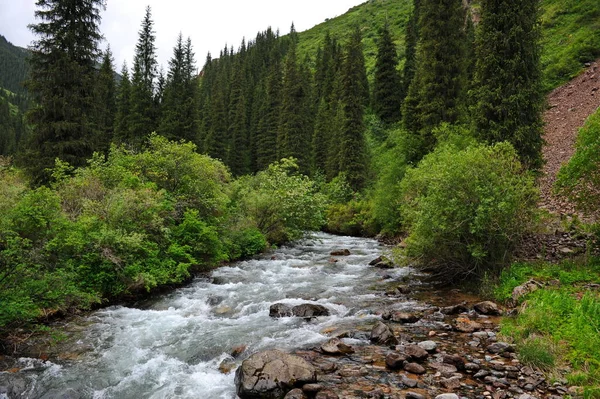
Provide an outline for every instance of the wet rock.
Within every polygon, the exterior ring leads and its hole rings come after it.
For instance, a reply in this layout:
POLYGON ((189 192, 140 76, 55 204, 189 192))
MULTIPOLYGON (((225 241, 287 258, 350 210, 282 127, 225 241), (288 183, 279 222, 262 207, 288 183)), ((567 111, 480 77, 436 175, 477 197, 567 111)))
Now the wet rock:
POLYGON ((25 397, 25 392, 27 389, 27 384, 26 380, 17 374, 7 373, 0 373, 0 395, 3 394, 10 398, 25 397))
POLYGON ((446 315, 455 315, 468 312, 470 310, 464 305, 466 304, 458 304, 456 305, 445 307, 440 308, 440 312, 446 315))
POLYGON ((341 250, 335 250, 330 253, 331 256, 347 256, 351 255, 351 253, 348 249, 345 249, 341 250))
POLYGON ((433 341, 429 340, 427 341, 423 341, 418 343, 417 345, 428 352, 434 352, 437 348, 437 343, 433 341))
POLYGON ((342 355, 347 354, 354 353, 354 349, 351 346, 344 343, 338 338, 334 338, 321 345, 321 349, 325 354, 332 355, 342 355))
POLYGON ((237 370, 235 376, 236 394, 242 399, 282 399, 288 391, 298 385, 317 382, 316 369, 301 357, 289 354, 276 350, 269 350, 251 355, 237 370))
POLYGON ((509 344, 505 342, 496 342, 487 346, 486 350, 490 353, 495 354, 501 354, 505 352, 514 352, 514 348, 509 344))
POLYGON ((417 387, 418 383, 418 381, 414 379, 409 378, 406 376, 402 376, 401 383, 402 381, 402 384, 409 388, 413 388, 417 387))
POLYGON ((463 358, 459 355, 454 354, 451 354, 443 356, 443 362, 446 363, 454 365, 458 370, 465 370, 465 365, 466 363, 464 358, 463 358))
POLYGON ((246 351, 247 347, 246 345, 239 345, 241 346, 234 347, 231 352, 231 356, 235 358, 239 357, 242 354, 246 351))
POLYGON ((218 368, 220 373, 225 374, 229 374, 236 366, 235 362, 231 359, 224 359, 220 364, 218 368))
POLYGON ((466 333, 471 333, 479 330, 483 327, 479 323, 472 321, 466 317, 458 317, 454 322, 453 327, 455 331, 466 333))
POLYGON ((414 313, 401 312, 393 312, 391 315, 390 320, 394 322, 401 323, 413 323, 418 322, 420 318, 419 315, 413 314, 414 313))
POLYGON ((517 398, 520 399, 537 399, 537 398, 533 396, 526 393, 525 393, 521 395, 517 398))
POLYGON ((412 289, 408 286, 403 285, 396 288, 396 290, 401 294, 406 295, 410 294, 412 290, 410 290, 412 289))
POLYGON ((452 376, 452 375, 458 371, 456 367, 453 365, 445 363, 431 363, 430 366, 434 369, 442 374, 443 376, 448 377, 452 376))
POLYGON ((379 268, 386 269, 390 269, 395 267, 394 263, 388 258, 384 256, 380 256, 369 263, 370 266, 373 266, 379 268))
POLYGON ((335 392, 328 390, 324 390, 326 391, 320 391, 315 397, 315 399, 339 399, 339 397, 335 392))
POLYGON ((410 392, 406 392, 405 397, 407 399, 423 399, 427 398, 425 396, 415 392, 409 391, 410 392))
POLYGON ((401 369, 404 365, 406 363, 407 357, 402 354, 394 352, 387 354, 385 360, 387 368, 388 367, 391 369, 401 369))
POLYGON ((424 349, 417 345, 407 345, 401 348, 401 349, 404 354, 409 358, 413 360, 419 361, 423 361, 426 360, 429 355, 429 353, 424 349))
POLYGON ((426 371, 424 367, 417 363, 408 363, 403 366, 405 371, 410 372, 410 373, 419 375, 421 374, 425 374, 426 371))
POLYGON ((302 389, 303 391, 309 394, 315 394, 323 389, 323 386, 319 384, 305 384, 302 389))
POLYGON ((466 363, 465 366, 465 370, 469 372, 476 372, 480 370, 480 366, 478 364, 474 363, 466 363))
POLYGON ((460 399, 458 395, 451 393, 446 393, 444 394, 438 395, 434 398, 437 399, 460 399))
POLYGON ((325 307, 321 305, 306 303, 308 304, 303 304, 292 307, 292 312, 294 316, 305 318, 309 318, 321 316, 329 316, 329 310, 325 307))
POLYGON ((501 311, 497 304, 493 302, 489 301, 486 301, 475 304, 473 307, 475 311, 481 314, 486 315, 491 315, 496 316, 501 314, 501 311))
POLYGON ((224 299, 223 297, 217 296, 209 296, 207 299, 207 304, 210 306, 215 306, 221 303, 224 299))
POLYGON ((370 341, 377 344, 382 345, 392 346, 398 344, 398 340, 394 335, 393 331, 390 327, 385 324, 381 322, 377 322, 372 331, 371 332, 370 341))
POLYGON ((486 370, 481 370, 479 371, 472 377, 480 379, 490 375, 490 372, 486 370))
POLYGON ((269 311, 269 316, 274 318, 289 317, 293 316, 292 307, 288 305, 280 303, 276 303, 272 305, 271 304, 269 311))
POLYGON ((446 389, 453 390, 458 389, 461 385, 461 381, 460 383, 461 378, 457 376, 452 377, 448 378, 443 378, 440 380, 440 384, 446 389))
POLYGON ((285 395, 284 399, 308 399, 308 398, 301 389, 300 389, 297 388, 290 391, 285 395))

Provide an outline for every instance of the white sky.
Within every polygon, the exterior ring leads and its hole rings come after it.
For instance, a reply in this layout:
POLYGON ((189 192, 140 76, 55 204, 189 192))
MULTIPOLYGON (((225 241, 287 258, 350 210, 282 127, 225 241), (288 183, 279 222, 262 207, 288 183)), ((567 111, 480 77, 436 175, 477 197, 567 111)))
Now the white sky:
MULTIPOLYGON (((237 49, 243 37, 248 41, 255 38, 257 32, 265 30, 270 26, 275 30, 279 28, 281 35, 288 33, 293 21, 297 31, 307 30, 325 20, 345 13, 348 9, 366 0, 165 0, 107 0, 107 8, 102 13, 101 31, 107 39, 100 45, 103 50, 109 42, 113 52, 117 71, 119 71, 124 60, 131 69, 133 59, 133 55, 146 5, 151 5, 159 62, 166 70, 179 32, 183 34, 184 38, 191 37, 195 52, 198 69, 202 67, 208 50, 215 59, 226 43, 237 49)), ((26 26, 34 22, 35 0, 0 0, 0 34, 13 44, 26 48, 34 38, 26 26)))

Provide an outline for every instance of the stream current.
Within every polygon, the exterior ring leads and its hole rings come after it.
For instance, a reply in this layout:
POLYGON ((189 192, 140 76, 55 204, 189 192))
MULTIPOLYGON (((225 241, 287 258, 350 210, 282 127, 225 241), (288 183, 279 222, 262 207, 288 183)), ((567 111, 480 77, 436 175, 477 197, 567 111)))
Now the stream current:
MULTIPOLYGON (((68 325, 65 329, 78 332, 69 336, 66 347, 85 348, 74 360, 51 362, 25 358, 19 359, 20 373, 26 382, 24 398, 63 399, 154 398, 235 399, 234 371, 224 374, 218 370, 224 360, 233 360, 230 355, 233 348, 243 345, 247 347, 242 358, 261 350, 275 348, 289 350, 318 345, 329 339, 328 330, 374 323, 378 317, 371 311, 390 305, 392 300, 382 295, 387 280, 382 275, 398 280, 411 271, 405 268, 384 272, 367 265, 385 249, 375 240, 314 233, 309 238, 254 259, 235 263, 212 272, 209 277, 198 278, 189 285, 135 308, 120 306, 105 308, 68 325), (269 318, 269 306, 277 301, 288 304, 315 303, 327 307, 331 314, 308 321, 298 318, 269 318), (330 251, 348 248, 352 255, 332 258, 330 251)), ((352 344, 366 343, 368 335, 347 341, 352 344)), ((0 399, 8 396, 0 393, 0 399)))

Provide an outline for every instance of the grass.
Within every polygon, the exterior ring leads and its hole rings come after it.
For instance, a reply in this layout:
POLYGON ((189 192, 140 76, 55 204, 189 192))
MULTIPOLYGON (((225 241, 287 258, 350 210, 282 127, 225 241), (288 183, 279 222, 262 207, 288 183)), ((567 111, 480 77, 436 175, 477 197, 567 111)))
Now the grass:
POLYGON ((562 368, 567 364, 570 368, 567 378, 570 384, 581 387, 585 398, 600 398, 600 294, 597 289, 590 287, 589 283, 600 283, 600 259, 591 259, 580 263, 569 261, 558 265, 518 263, 502 274, 496 289, 496 297, 500 300, 507 300, 514 287, 532 278, 541 281, 554 281, 543 289, 532 293, 525 297, 518 317, 504 319, 501 329, 502 335, 512 340, 516 345, 520 359, 525 364, 535 366, 547 371, 555 371, 562 368))

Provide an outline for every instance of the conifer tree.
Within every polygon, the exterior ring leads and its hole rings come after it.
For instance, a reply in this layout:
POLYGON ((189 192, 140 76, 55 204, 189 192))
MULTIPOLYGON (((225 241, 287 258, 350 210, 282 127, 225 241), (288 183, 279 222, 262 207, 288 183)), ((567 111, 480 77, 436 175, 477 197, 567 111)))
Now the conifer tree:
POLYGON ((422 0, 420 5, 419 40, 417 55, 417 67, 403 106, 403 118, 406 129, 417 137, 420 142, 414 153, 412 161, 417 161, 435 146, 435 138, 431 130, 443 123, 454 123, 460 120, 462 106, 460 102, 465 84, 465 63, 464 59, 466 35, 464 27, 465 23, 465 11, 461 0, 422 0))
MULTIPOLYGON (((241 175, 249 173, 250 157, 250 144, 248 138, 247 105, 244 90, 245 81, 243 65, 243 55, 241 52, 238 56, 232 77, 231 88, 230 101, 228 109, 229 117, 228 135, 231 141, 228 151, 227 163, 234 175, 241 175)), ((242 48, 245 48, 243 43, 242 48)))
POLYGON ((151 13, 151 8, 148 6, 139 32, 139 36, 135 51, 132 79, 131 98, 131 105, 129 123, 129 132, 126 141, 135 148, 140 148, 146 137, 156 129, 155 83, 157 76, 157 66, 155 40, 155 35, 151 13))
POLYGON ((113 63, 112 53, 109 45, 102 56, 102 63, 99 70, 96 85, 96 101, 97 113, 96 120, 98 132, 96 150, 103 151, 107 151, 110 143, 112 141, 115 122, 116 110, 116 92, 115 73, 113 63))
POLYGON ((341 99, 344 116, 343 125, 340 136, 340 171, 345 174, 351 187, 356 190, 362 189, 366 183, 367 161, 367 153, 364 135, 365 128, 363 120, 365 103, 368 103, 364 96, 368 97, 368 84, 366 80, 366 71, 362 43, 362 36, 360 30, 357 26, 348 43, 342 72, 341 91, 341 99))
POLYGON ((257 156, 257 170, 264 170, 268 165, 277 160, 277 139, 281 108, 281 91, 282 79, 280 63, 277 60, 271 63, 266 81, 266 89, 264 107, 261 111, 261 117, 258 127, 258 133, 256 138, 257 156))
POLYGON ((131 82, 127 65, 124 61, 121 71, 121 81, 118 88, 116 102, 116 111, 113 140, 119 143, 124 143, 129 136, 129 119, 131 96, 131 82))
POLYGON ((413 8, 406 27, 405 36, 405 43, 406 47, 405 54, 405 62, 403 70, 402 88, 401 95, 401 102, 403 102, 407 94, 415 73, 416 67, 416 62, 417 46, 419 38, 419 28, 420 6, 421 0, 413 0, 413 8))
POLYGON ((184 123, 182 112, 182 106, 185 94, 185 67, 185 49, 181 32, 178 36, 176 44, 173 50, 173 55, 169 62, 169 69, 165 84, 164 95, 164 99, 161 111, 161 119, 158 130, 160 134, 172 140, 181 137, 184 123))
POLYGON ((29 27, 38 38, 31 47, 30 66, 30 77, 27 85, 36 105, 29 114, 29 122, 35 127, 26 151, 21 158, 21 163, 35 184, 45 183, 49 180, 48 168, 52 168, 57 157, 75 166, 82 166, 93 151, 96 132, 94 121, 94 85, 97 72, 95 67, 99 59, 98 45, 102 37, 99 31, 100 12, 104 5, 104 0, 75 1, 71 0, 38 0, 35 15, 41 21, 29 27))
POLYGON ((388 123, 396 122, 400 119, 401 111, 401 93, 402 89, 401 85, 400 76, 397 69, 398 62, 396 50, 387 23, 381 31, 379 39, 374 78, 373 99, 373 109, 376 114, 383 122, 388 123))
POLYGON ((542 112, 544 99, 540 83, 541 78, 539 41, 540 35, 538 22, 539 14, 539 0, 520 0, 518 8, 506 1, 494 0, 483 0, 481 20, 477 42, 477 60, 475 76, 475 104, 473 114, 476 135, 489 142, 509 141, 515 148, 524 164, 533 169, 539 168, 542 163, 541 151, 542 143, 542 112))

